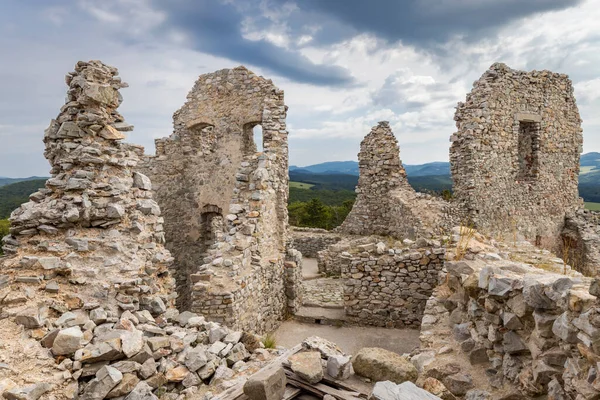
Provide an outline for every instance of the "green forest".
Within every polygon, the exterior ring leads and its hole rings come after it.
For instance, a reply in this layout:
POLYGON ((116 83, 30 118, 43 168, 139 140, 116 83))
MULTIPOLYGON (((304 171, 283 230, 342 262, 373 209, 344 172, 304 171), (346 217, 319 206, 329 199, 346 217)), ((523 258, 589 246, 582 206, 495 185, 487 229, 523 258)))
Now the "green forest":
MULTIPOLYGON (((356 196, 354 189, 358 182, 358 175, 334 171, 323 173, 316 173, 303 169, 293 170, 289 172, 290 179, 289 198, 288 207, 290 224, 295 226, 312 227, 327 229, 333 229, 342 223, 352 208, 356 196)), ((0 238, 8 233, 8 218, 12 211, 28 200, 30 194, 44 187, 46 178, 33 177, 22 179, 0 178, 0 238)), ((600 195, 600 153, 589 153, 582 156, 582 171, 580 177, 579 192, 586 202, 586 207, 591 209, 600 207, 600 195)), ((447 199, 451 198, 452 182, 450 177, 447 173, 442 175, 423 175, 409 176, 408 181, 415 190, 422 192, 427 192, 440 195, 447 199)), ((433 173, 439 173, 437 169, 433 173)))

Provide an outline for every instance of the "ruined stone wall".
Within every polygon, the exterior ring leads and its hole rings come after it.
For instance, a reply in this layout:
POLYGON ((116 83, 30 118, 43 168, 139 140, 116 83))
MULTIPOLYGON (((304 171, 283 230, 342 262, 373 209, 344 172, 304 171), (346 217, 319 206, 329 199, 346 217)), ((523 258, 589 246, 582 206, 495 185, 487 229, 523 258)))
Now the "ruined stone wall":
MULTIPOLYGON (((449 274, 444 289, 438 289, 428 304, 421 339, 424 352, 429 348, 437 352, 442 344, 454 349, 431 364, 439 368, 444 357, 455 364, 461 364, 459 358, 464 356, 473 367, 461 370, 463 386, 469 383, 472 389, 477 371, 485 371, 484 380, 476 388, 506 394, 510 392, 529 398, 550 394, 549 398, 594 398, 600 396, 600 387, 596 364, 599 356, 598 340, 600 336, 599 311, 597 297, 600 293, 599 286, 568 268, 565 275, 562 263, 546 263, 543 270, 528 264, 505 260, 485 261, 477 259, 445 264, 449 274), (452 330, 452 339, 446 338, 442 331, 448 322, 452 330)), ((530 250, 536 259, 539 255, 530 250)))
POLYGON ((568 214, 565 220, 565 224, 561 232, 559 247, 559 253, 573 268, 587 276, 598 276, 600 272, 600 213, 583 209, 579 209, 574 213, 568 214))
POLYGON ((348 320, 360 324, 400 328, 416 328, 420 326, 426 302, 438 282, 438 276, 443 267, 445 256, 445 250, 439 242, 420 239, 419 243, 405 244, 397 242, 389 247, 377 238, 370 237, 347 242, 348 248, 344 251, 339 244, 329 247, 333 257, 339 259, 341 277, 344 281, 344 308, 348 320), (337 248, 341 253, 334 254, 331 248, 337 248))
POLYGON ((573 85, 566 75, 544 71, 525 72, 513 70, 501 63, 496 63, 477 81, 464 103, 459 103, 455 115, 458 132, 452 135, 450 152, 451 170, 454 183, 454 196, 464 219, 487 231, 518 231, 529 239, 536 239, 543 244, 553 246, 567 213, 575 210, 579 204, 577 187, 579 168, 579 155, 582 149, 582 136, 581 121, 573 93, 573 85))
POLYGON ((313 258, 317 258, 319 252, 336 243, 342 240, 342 236, 323 229, 313 228, 300 228, 294 227, 291 233, 293 241, 293 247, 297 250, 301 252, 304 257, 313 258))
POLYGON ((46 187, 30 196, 30 201, 12 212, 10 235, 4 238, 4 251, 11 256, 3 259, 0 271, 0 303, 4 311, 29 305, 33 314, 37 314, 40 296, 46 299, 45 314, 49 303, 56 312, 85 307, 89 309, 102 305, 110 309, 137 310, 146 309, 153 313, 164 312, 168 306, 172 306, 176 295, 168 269, 174 260, 164 246, 163 222, 158 204, 152 199, 150 179, 134 170, 143 152, 141 147, 120 142, 126 136, 121 132, 133 129, 116 110, 123 99, 117 90, 127 86, 118 76, 117 69, 95 61, 77 63, 75 71, 65 77, 69 87, 66 104, 44 133, 45 155, 52 167, 46 187))
POLYGON ((400 161, 398 144, 387 121, 382 121, 361 141, 361 148, 358 155, 359 163, 359 181, 356 189, 357 197, 352 210, 337 231, 355 235, 379 235, 399 238, 423 236, 430 236, 442 227, 452 227, 450 205, 431 196, 415 192, 408 182, 405 170, 400 161))
POLYGON ((271 81, 255 75, 242 66, 200 76, 190 93, 184 106, 174 114, 174 132, 170 137, 156 140, 156 156, 148 157, 141 170, 153 179, 157 200, 164 210, 167 243, 178 265, 177 279, 181 308, 195 310, 217 320, 258 332, 272 329, 285 314, 287 301, 285 296, 284 267, 287 236, 288 161, 286 115, 283 92, 275 87, 271 81), (253 128, 262 125, 264 152, 258 152, 253 140, 253 128))

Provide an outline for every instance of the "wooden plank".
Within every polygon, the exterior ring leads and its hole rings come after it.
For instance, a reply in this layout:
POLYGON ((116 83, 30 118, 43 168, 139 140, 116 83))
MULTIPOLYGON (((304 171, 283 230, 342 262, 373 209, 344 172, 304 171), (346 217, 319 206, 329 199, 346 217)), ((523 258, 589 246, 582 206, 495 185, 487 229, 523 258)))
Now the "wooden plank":
POLYGON ((293 372, 286 369, 285 371, 288 379, 288 383, 302 389, 321 397, 322 397, 326 394, 332 395, 334 397, 339 400, 361 400, 360 395, 362 394, 359 392, 354 392, 337 389, 323 384, 322 383, 310 384, 302 380, 295 374, 293 372))
MULTIPOLYGON (((238 384, 215 396, 216 399, 225 400, 241 400, 246 397, 243 393, 243 386, 246 382, 242 382, 238 384)), ((269 368, 273 367, 278 364, 280 365, 292 355, 300 351, 302 348, 301 344, 300 344, 288 350, 265 366, 255 373, 256 374, 260 372, 269 368)), ((249 377, 250 379, 254 374, 249 377)))
POLYGON ((287 384, 286 389, 282 400, 290 400, 294 398, 299 394, 301 393, 301 390, 295 387, 288 385, 287 384))
POLYGON ((346 382, 334 379, 325 373, 323 380, 321 381, 335 388, 344 390, 352 392, 356 392, 360 393, 360 397, 366 399, 370 396, 366 393, 362 392, 362 390, 356 387, 352 386, 350 382, 346 382))

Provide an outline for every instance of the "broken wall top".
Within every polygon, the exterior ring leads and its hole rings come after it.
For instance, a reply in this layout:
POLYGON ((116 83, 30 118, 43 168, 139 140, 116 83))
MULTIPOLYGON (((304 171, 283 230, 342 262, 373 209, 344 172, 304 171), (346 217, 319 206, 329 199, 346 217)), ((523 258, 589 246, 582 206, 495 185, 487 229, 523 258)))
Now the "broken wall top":
POLYGON ((544 71, 525 72, 511 69, 504 64, 496 63, 477 81, 464 103, 459 103, 455 115, 458 130, 451 138, 450 158, 455 197, 466 218, 483 229, 491 228, 518 229, 528 237, 543 236, 555 236, 565 214, 579 207, 577 186, 579 167, 579 155, 582 149, 582 137, 581 120, 573 94, 573 86, 567 75, 544 71))
MULTIPOLYGON (((48 289, 41 292, 49 305, 67 303, 66 307, 81 307, 86 302, 90 308, 99 303, 130 310, 148 307, 154 312, 164 312, 175 296, 168 270, 173 260, 164 246, 163 222, 158 204, 152 199, 151 182, 146 176, 133 170, 143 152, 143 147, 122 143, 123 131, 133 130, 116 110, 122 100, 118 90, 127 86, 119 79, 117 69, 97 61, 77 62, 75 71, 65 77, 69 86, 66 103, 44 134, 45 154, 52 167, 46 187, 30 196, 30 201, 22 205, 11 214, 10 235, 4 238, 4 251, 11 256, 2 260, 0 268, 0 290, 7 293, 35 293, 32 289, 48 289), (69 303, 68 298, 78 299, 69 303)), ((13 301, 1 301, 2 307, 20 306, 41 300, 32 295, 13 301)))

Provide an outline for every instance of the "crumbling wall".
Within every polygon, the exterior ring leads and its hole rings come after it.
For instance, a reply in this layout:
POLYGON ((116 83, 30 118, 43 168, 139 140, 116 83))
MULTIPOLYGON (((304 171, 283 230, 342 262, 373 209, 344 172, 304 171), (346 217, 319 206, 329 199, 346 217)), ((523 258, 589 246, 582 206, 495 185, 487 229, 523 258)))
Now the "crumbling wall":
POLYGON ((387 245, 375 236, 346 241, 332 246, 327 250, 331 259, 336 259, 344 286, 344 306, 347 320, 360 324, 400 328, 416 328, 420 326, 426 302, 438 282, 438 277, 443 267, 445 256, 445 250, 439 242, 420 238, 417 243, 407 240, 406 243, 397 242, 387 245))
POLYGON ((361 148, 358 155, 359 163, 359 180, 356 190, 357 198, 351 211, 337 231, 349 234, 366 236, 371 235, 391 236, 398 238, 428 236, 444 227, 451 227, 451 214, 449 204, 431 196, 415 192, 408 182, 405 170, 400 161, 398 144, 387 121, 383 121, 373 128, 361 143, 361 148))
POLYGON ((317 258, 319 252, 336 243, 342 240, 342 236, 338 234, 322 229, 316 228, 302 228, 294 227, 291 233, 293 241, 293 247, 297 250, 301 252, 304 257, 317 258))
POLYGON ((575 213, 567 215, 564 226, 561 232, 559 247, 559 253, 573 268, 587 276, 596 277, 600 272, 600 213, 595 212, 583 209, 580 209, 575 213))
POLYGON ((212 319, 249 330, 264 331, 273 329, 286 312, 284 269, 287 235, 288 161, 286 115, 283 92, 275 87, 271 81, 255 75, 242 66, 200 76, 190 93, 184 106, 174 114, 174 132, 170 137, 156 140, 156 156, 148 158, 140 170, 152 178, 158 202, 164 210, 167 244, 178 264, 177 279, 180 294, 179 307, 199 312, 212 319), (258 153, 253 138, 253 127, 262 125, 264 152, 258 153))
MULTIPOLYGON (((492 240, 486 243, 473 240, 466 248, 471 257, 444 263, 447 274, 441 275, 440 284, 427 303, 421 334, 421 351, 432 355, 421 377, 434 377, 442 381, 455 395, 454 388, 461 389, 462 395, 469 389, 477 390, 492 398, 536 398, 547 394, 552 399, 594 398, 600 396, 600 380, 597 376, 598 347, 600 332, 598 298, 600 294, 598 281, 583 276, 553 254, 524 241, 509 244, 492 240)), ((453 259, 454 253, 449 250, 447 257, 453 259)), ((452 239, 459 246, 465 241, 452 239)))
POLYGON ((459 103, 455 115, 458 132, 452 135, 450 156, 454 195, 463 220, 491 233, 500 232, 521 232, 525 237, 554 248, 566 214, 575 210, 580 205, 578 194, 579 155, 582 150, 582 136, 581 121, 573 93, 573 85, 566 75, 544 71, 525 72, 513 70, 501 63, 496 63, 477 81, 464 103, 459 103))
POLYGON ((69 87, 66 104, 44 133, 45 155, 52 167, 46 187, 30 196, 30 200, 11 213, 10 235, 4 238, 4 252, 11 256, 3 260, 0 271, 1 301, 3 310, 30 305, 37 311, 38 293, 57 309, 103 306, 131 310, 144 309, 154 312, 164 312, 167 306, 174 305, 175 294, 168 269, 174 260, 164 246, 163 222, 158 204, 152 199, 150 179, 133 170, 144 152, 141 147, 120 142, 126 136, 121 132, 133 129, 116 110, 122 100, 118 90, 127 86, 118 76, 117 69, 95 61, 77 63, 75 71, 65 77, 69 87))

